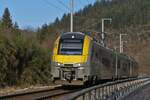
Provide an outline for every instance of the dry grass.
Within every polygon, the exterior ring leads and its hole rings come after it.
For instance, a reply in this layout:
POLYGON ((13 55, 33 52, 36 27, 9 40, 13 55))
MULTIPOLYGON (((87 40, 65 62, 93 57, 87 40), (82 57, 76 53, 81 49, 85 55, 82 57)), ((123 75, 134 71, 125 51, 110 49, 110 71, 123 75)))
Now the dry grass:
POLYGON ((53 84, 49 85, 51 86, 47 86, 39 85, 31 86, 23 87, 25 86, 21 87, 17 86, 9 87, 5 87, 4 89, 0 89, 0 96, 5 95, 11 94, 22 93, 30 91, 31 93, 31 91, 35 91, 47 89, 54 89, 52 88, 57 87, 53 84))

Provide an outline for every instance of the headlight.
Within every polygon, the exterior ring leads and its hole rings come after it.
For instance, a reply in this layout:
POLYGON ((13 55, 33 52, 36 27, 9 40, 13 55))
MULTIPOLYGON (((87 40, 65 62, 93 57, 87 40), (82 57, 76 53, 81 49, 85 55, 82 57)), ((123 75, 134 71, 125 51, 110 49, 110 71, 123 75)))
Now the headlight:
POLYGON ((79 67, 84 65, 80 63, 76 63, 75 65, 74 63, 74 67, 79 67))
POLYGON ((62 64, 58 63, 56 64, 59 66, 62 64))
POLYGON ((55 62, 55 66, 63 66, 63 64, 58 62, 55 62))

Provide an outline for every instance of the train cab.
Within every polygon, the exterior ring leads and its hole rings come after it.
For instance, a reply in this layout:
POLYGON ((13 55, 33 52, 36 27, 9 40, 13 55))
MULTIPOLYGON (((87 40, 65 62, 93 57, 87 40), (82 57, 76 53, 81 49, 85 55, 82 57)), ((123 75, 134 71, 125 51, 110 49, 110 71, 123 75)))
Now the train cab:
POLYGON ((66 80, 71 83, 72 82, 75 80, 83 81, 85 76, 84 71, 85 73, 85 66, 87 65, 88 55, 89 48, 90 42, 90 37, 82 33, 78 32, 72 32, 74 33, 69 32, 68 33, 64 33, 59 36, 55 43, 53 54, 52 61, 52 70, 53 80, 62 80, 66 81, 66 80))

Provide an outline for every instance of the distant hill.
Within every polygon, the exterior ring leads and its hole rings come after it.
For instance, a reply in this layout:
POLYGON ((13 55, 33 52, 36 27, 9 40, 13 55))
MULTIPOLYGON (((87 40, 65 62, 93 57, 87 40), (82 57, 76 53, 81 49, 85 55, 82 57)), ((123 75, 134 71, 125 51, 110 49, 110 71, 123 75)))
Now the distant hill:
MULTIPOLYGON (((105 0, 101 0, 101 2, 95 2, 92 6, 91 4, 82 9, 74 14, 74 31, 86 31, 97 32, 101 32, 101 19, 104 18, 112 18, 112 22, 110 25, 107 21, 105 24, 107 35, 107 42, 108 47, 113 48, 114 46, 115 45, 119 47, 119 35, 120 33, 124 33, 128 34, 128 36, 123 38, 129 42, 125 45, 125 52, 135 57, 138 62, 139 62, 140 70, 141 73, 150 73, 150 45, 149 46, 150 40, 150 0, 110 0, 112 1, 105 0)), ((60 19, 56 18, 55 22, 50 24, 51 25, 42 25, 44 26, 38 30, 39 38, 43 41, 46 39, 51 40, 53 37, 53 40, 47 42, 51 42, 52 45, 54 40, 53 36, 54 37, 56 37, 56 33, 66 32, 70 30, 70 15, 68 14, 64 14, 64 16, 60 19), (47 33, 49 34, 44 34, 47 33)))
MULTIPOLYGON (((83 9, 79 11, 74 14, 74 31, 85 31, 89 30, 93 31, 93 30, 97 31, 101 31, 101 19, 105 17, 112 18, 113 20, 111 26, 110 25, 106 25, 110 28, 116 29, 125 28, 130 26, 135 27, 139 25, 146 25, 150 23, 150 1, 148 0, 112 0, 111 2, 107 0, 103 0, 100 2, 96 2, 92 5, 89 5, 87 6, 83 9)), ((70 15, 68 14, 64 14, 63 18, 59 20, 60 19, 56 18, 55 22, 48 27, 56 27, 59 32, 69 31, 70 23, 70 15)))

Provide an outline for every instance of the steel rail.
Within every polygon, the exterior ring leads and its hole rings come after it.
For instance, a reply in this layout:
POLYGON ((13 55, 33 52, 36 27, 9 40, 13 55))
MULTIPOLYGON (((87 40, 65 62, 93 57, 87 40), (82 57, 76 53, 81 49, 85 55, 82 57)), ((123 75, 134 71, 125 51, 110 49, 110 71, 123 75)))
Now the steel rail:
POLYGON ((57 93, 46 95, 37 97, 33 100, 44 100, 57 97, 58 96, 65 95, 76 92, 82 89, 78 89, 76 90, 64 91, 57 93))

